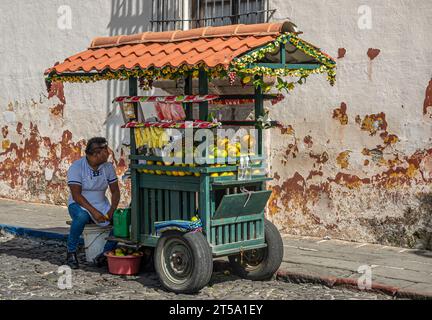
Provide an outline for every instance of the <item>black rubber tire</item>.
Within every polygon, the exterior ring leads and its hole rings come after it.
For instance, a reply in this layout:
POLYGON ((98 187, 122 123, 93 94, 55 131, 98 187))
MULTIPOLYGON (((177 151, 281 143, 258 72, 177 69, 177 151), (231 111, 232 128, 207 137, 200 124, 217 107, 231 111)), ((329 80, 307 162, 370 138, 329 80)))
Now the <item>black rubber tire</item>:
POLYGON ((179 293, 194 293, 198 292, 209 283, 212 275, 213 267, 213 258, 211 249, 205 237, 201 232, 189 233, 183 233, 175 231, 167 231, 159 238, 154 255, 155 269, 164 288, 172 292, 179 293), (177 283, 170 278, 174 278, 169 272, 165 259, 166 250, 170 250, 165 246, 172 241, 175 241, 189 249, 188 250, 191 255, 191 272, 182 283, 177 283))
POLYGON ((252 267, 247 264, 247 253, 253 251, 245 251, 243 254, 243 264, 241 264, 241 259, 240 254, 228 256, 229 261, 234 273, 245 279, 254 280, 258 281, 271 279, 274 274, 279 268, 282 262, 283 256, 283 242, 280 234, 277 228, 269 221, 265 218, 265 240, 267 247, 262 249, 258 249, 263 257, 259 263, 252 267))

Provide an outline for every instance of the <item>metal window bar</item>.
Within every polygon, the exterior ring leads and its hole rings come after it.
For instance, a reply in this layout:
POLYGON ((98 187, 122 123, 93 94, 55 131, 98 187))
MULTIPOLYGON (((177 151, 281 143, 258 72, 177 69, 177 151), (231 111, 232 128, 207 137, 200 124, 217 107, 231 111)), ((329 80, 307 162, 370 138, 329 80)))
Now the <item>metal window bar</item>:
POLYGON ((270 9, 269 4, 269 0, 191 0, 191 11, 190 18, 185 18, 185 4, 184 0, 152 0, 152 10, 151 29, 154 31, 165 31, 179 28, 183 29, 186 21, 190 27, 216 26, 230 24, 243 23, 247 24, 268 22, 277 9, 270 9))

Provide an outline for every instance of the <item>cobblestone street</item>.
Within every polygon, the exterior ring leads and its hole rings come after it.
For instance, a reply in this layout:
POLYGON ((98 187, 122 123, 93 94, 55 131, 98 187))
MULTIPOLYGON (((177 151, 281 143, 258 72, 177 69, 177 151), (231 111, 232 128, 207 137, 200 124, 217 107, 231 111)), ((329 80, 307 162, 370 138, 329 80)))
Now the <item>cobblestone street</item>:
MULTIPOLYGON (((393 299, 392 297, 375 293, 329 288, 320 285, 287 283, 282 281, 254 282, 235 277, 219 267, 215 267, 215 271, 209 285, 196 295, 178 295, 165 291, 161 286, 154 272, 143 272, 136 276, 117 276, 109 274, 106 268, 96 268, 83 262, 80 270, 73 271, 72 278, 72 289, 62 290, 58 288, 58 280, 60 276, 57 272, 58 268, 62 264, 65 254, 65 248, 64 243, 53 241, 46 241, 15 237, 4 233, 0 233, 0 299, 137 299, 280 299, 323 299, 327 300, 338 299, 393 299)), ((84 261, 86 256, 82 253, 79 260, 84 261)))

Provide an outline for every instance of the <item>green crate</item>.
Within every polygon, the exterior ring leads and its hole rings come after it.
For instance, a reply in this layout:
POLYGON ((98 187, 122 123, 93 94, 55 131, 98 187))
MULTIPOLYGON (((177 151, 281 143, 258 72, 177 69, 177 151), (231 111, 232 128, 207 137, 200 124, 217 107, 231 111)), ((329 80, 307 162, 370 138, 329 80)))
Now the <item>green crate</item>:
POLYGON ((131 212, 130 208, 126 208, 124 209, 116 209, 113 216, 114 234, 115 237, 128 238, 129 238, 130 234, 131 216, 131 212))

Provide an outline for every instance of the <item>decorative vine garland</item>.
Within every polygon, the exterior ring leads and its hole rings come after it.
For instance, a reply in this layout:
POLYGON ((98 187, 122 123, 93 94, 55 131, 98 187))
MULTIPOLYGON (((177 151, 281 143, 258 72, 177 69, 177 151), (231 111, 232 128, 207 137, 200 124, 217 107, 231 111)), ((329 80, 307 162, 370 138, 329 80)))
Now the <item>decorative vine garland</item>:
POLYGON ((255 76, 268 76, 277 78, 277 83, 276 87, 279 91, 284 90, 288 91, 293 90, 295 86, 295 82, 287 82, 281 77, 299 77, 297 84, 303 84, 305 79, 312 74, 327 73, 327 79, 333 86, 336 79, 336 64, 332 59, 292 33, 287 33, 281 35, 274 41, 263 47, 253 51, 239 58, 234 59, 228 68, 221 65, 211 68, 202 63, 194 66, 184 65, 178 67, 166 66, 160 69, 152 67, 145 69, 141 69, 137 68, 132 70, 108 71, 97 74, 84 76, 65 76, 54 74, 50 74, 46 79, 47 86, 56 81, 65 82, 82 82, 86 83, 102 80, 126 80, 132 77, 140 78, 140 87, 145 90, 150 89, 154 80, 175 80, 190 75, 194 78, 198 77, 200 67, 208 73, 209 79, 216 78, 224 79, 229 78, 231 83, 238 77, 244 85, 252 81, 255 86, 263 88, 264 92, 268 91, 271 87, 265 84, 261 78, 254 79, 255 76), (275 52, 279 48, 281 43, 285 44, 289 42, 297 48, 318 61, 322 65, 315 69, 285 69, 287 68, 274 69, 262 66, 253 66, 254 63, 263 59, 266 54, 275 52))

